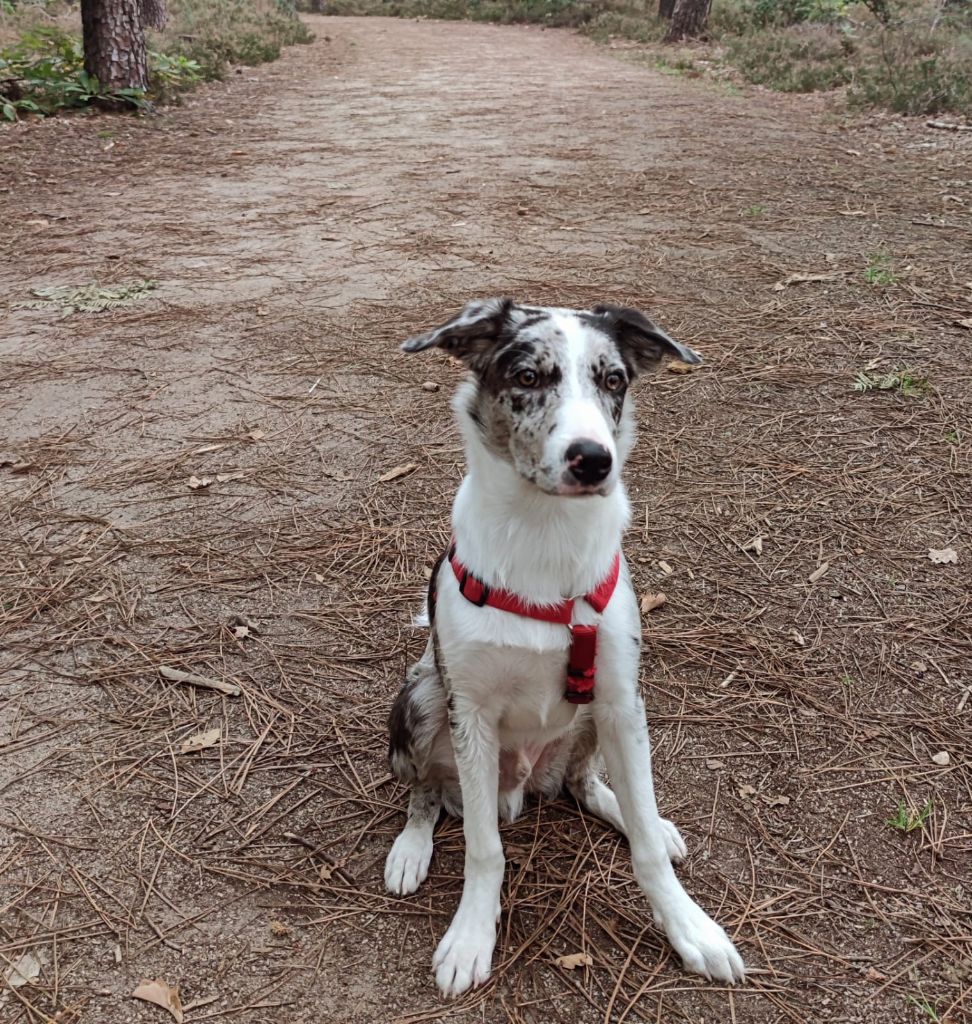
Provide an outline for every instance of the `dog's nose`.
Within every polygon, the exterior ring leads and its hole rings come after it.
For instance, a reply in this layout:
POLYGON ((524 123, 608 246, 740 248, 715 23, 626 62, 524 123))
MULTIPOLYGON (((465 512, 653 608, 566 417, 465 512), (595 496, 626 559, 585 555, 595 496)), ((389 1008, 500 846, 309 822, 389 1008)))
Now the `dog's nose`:
POLYGON ((598 483, 605 479, 611 471, 612 461, 611 453, 602 445, 593 441, 583 440, 571 444, 568 448, 566 454, 569 470, 576 480, 583 484, 590 485, 598 483))

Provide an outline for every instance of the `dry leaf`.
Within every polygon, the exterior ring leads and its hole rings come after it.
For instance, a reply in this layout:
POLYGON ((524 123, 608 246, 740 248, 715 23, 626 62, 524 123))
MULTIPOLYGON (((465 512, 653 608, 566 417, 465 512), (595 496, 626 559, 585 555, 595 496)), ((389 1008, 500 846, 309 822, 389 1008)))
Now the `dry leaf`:
POLYGON ((840 276, 838 273, 808 274, 794 273, 773 285, 773 291, 783 291, 787 286, 802 283, 808 283, 829 281, 834 280, 840 276))
POLYGON ((189 737, 181 744, 180 751, 182 754, 197 752, 215 745, 219 743, 221 736, 221 728, 215 728, 210 730, 197 733, 189 737))
POLYGON ((656 593, 645 593, 641 599, 640 608, 642 613, 646 614, 665 604, 667 600, 666 595, 662 592, 656 593))
POLYGON ((270 931, 275 937, 282 938, 290 935, 290 928, 282 922, 278 920, 273 920, 270 924, 270 931))
POLYGON ((236 639, 243 639, 248 637, 251 635, 249 626, 244 624, 240 624, 232 627, 233 634, 236 639))
POLYGON ((253 441, 258 441, 265 437, 265 431, 258 428, 248 432, 245 436, 253 441))
POLYGON ((806 640, 802 634, 797 629, 793 628, 788 632, 790 637, 799 647, 806 647, 806 640))
POLYGON ((830 567, 828 562, 823 562, 820 566, 809 575, 808 580, 809 583, 814 583, 821 579, 826 573, 830 567))
POLYGON ((925 674, 927 671, 927 667, 926 663, 920 660, 917 660, 913 662, 908 666, 920 676, 925 674))
POLYGON ((383 483, 390 482, 403 477, 411 473, 418 468, 417 464, 409 463, 397 466, 378 477, 376 482, 383 483))
POLYGON ((929 549, 928 557, 934 564, 954 564, 958 562, 958 553, 952 548, 946 548, 942 549, 929 549))
POLYGON ((5 973, 4 980, 11 988, 15 988, 34 983, 40 978, 41 966, 39 960, 30 952, 24 954, 17 960, 13 962, 5 973))
POLYGON ((665 561, 660 560, 657 564, 662 573, 667 576, 672 574, 674 571, 671 565, 665 561))
POLYGON ((887 975, 873 967, 869 967, 865 973, 866 979, 873 982, 878 982, 886 980, 887 975))
POLYGON ((955 321, 956 326, 960 326, 969 330, 972 330, 972 318, 963 318, 955 321))
POLYGON ((763 540, 761 535, 758 535, 753 538, 741 546, 741 550, 745 552, 752 552, 757 555, 761 555, 763 550, 763 540))
POLYGON ((746 799, 750 799, 756 795, 757 791, 753 786, 746 784, 739 788, 738 792, 741 798, 746 799))
POLYGON ((791 798, 783 795, 772 797, 768 797, 764 796, 763 798, 769 807, 779 806, 787 806, 791 803, 791 798))
POLYGON ((573 970, 579 967, 591 966, 593 963, 592 957, 587 953, 577 953, 560 956, 555 959, 555 963, 562 968, 569 970, 573 970))
POLYGON ((319 877, 324 881, 329 881, 335 871, 335 867, 329 864, 323 864, 319 870, 319 877))
POLYGON ((263 306, 259 306, 256 310, 256 314, 261 317, 267 316, 269 311, 268 311, 267 307, 263 306))
POLYGON ((242 478, 245 474, 245 471, 236 471, 229 473, 218 473, 215 478, 217 482, 222 483, 242 478))
POLYGON ((132 997, 137 999, 155 1004, 168 1011, 178 1024, 182 1024, 184 1017, 178 989, 170 986, 160 978, 153 981, 144 981, 132 992, 132 997))
POLYGON ((673 359, 668 362, 666 367, 669 372, 677 374, 687 374, 695 371, 697 364, 693 364, 673 359))
POLYGON ((950 756, 948 752, 943 750, 935 754, 931 758, 932 762, 940 766, 948 766, 950 763, 950 756))
POLYGON ((321 584, 325 582, 325 578, 321 573, 313 572, 312 576, 315 582, 321 584))
POLYGON ((716 759, 707 759, 705 763, 707 768, 711 770, 715 770, 722 769, 726 767, 725 763, 716 759))
POLYGON ((188 487, 195 490, 207 487, 214 481, 211 477, 203 477, 201 478, 194 475, 191 475, 188 481, 188 487))

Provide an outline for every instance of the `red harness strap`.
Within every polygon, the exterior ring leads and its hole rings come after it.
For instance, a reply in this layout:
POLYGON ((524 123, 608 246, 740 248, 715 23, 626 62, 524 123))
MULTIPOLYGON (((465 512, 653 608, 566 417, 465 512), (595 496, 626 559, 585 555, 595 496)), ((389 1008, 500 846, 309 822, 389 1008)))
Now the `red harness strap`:
MULTIPOLYGON (((471 573, 457 558, 454 539, 448 551, 448 558, 458 582, 460 593, 472 603, 480 607, 486 606, 533 619, 567 626, 571 631, 565 699, 573 704, 586 704, 594 699, 598 627, 594 625, 572 625, 574 599, 566 599, 558 604, 546 606, 528 604, 517 595, 508 591, 491 588, 471 573)), ((582 598, 599 614, 605 610, 614 592, 620 573, 620 552, 615 557, 607 577, 591 592, 582 598)))

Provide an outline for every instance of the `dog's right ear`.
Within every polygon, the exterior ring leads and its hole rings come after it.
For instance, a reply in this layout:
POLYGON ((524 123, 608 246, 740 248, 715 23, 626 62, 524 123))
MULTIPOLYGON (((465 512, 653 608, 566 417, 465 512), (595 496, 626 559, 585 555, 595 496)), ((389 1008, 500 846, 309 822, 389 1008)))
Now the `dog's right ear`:
POLYGON ((469 301, 457 316, 428 332, 408 339, 401 346, 405 352, 419 352, 434 346, 440 347, 469 365, 473 365, 478 357, 491 348, 508 321, 513 302, 510 298, 491 298, 493 299, 469 301))

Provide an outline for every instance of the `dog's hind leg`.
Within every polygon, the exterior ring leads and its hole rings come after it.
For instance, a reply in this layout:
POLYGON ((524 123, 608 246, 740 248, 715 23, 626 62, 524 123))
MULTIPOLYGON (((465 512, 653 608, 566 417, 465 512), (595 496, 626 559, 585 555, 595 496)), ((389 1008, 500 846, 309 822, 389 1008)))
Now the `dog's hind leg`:
POLYGON ((433 849, 433 833, 442 805, 442 766, 436 763, 437 738, 448 729, 447 698, 436 668, 433 646, 431 640, 423 656, 409 671, 406 680, 394 703, 389 720, 389 761, 392 771, 400 781, 411 784, 407 823, 396 839, 386 861, 384 882, 390 891, 402 895, 413 893, 426 878, 433 849))
POLYGON ((406 895, 415 892, 427 876, 433 849, 433 833, 442 805, 439 784, 417 783, 413 785, 410 795, 407 821, 405 827, 396 839, 386 860, 384 877, 387 889, 395 894, 406 895))

